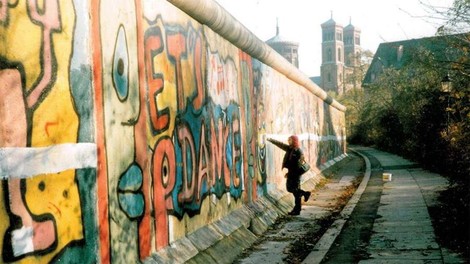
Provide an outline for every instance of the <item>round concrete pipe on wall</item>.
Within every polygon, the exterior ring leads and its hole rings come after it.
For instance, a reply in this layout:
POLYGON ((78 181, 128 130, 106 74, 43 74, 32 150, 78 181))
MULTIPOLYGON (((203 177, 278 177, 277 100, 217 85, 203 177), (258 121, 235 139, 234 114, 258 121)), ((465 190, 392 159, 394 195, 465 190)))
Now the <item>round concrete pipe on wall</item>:
POLYGON ((303 73, 294 66, 286 61, 285 59, 257 37, 249 30, 216 2, 212 0, 167 0, 171 3, 201 23, 206 25, 214 31, 228 40, 234 45, 250 55, 283 74, 291 80, 301 85, 327 103, 341 111, 345 111, 346 107, 342 105, 331 97, 323 90, 315 84, 303 73))

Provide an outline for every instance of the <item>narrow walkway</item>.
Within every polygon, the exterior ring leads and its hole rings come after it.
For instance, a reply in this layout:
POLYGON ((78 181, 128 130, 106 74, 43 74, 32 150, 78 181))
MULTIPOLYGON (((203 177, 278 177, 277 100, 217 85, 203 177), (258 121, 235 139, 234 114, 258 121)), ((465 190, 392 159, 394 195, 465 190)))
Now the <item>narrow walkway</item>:
POLYGON ((358 261, 367 257, 366 247, 370 241, 372 227, 377 216, 377 211, 379 206, 383 188, 382 171, 380 164, 375 157, 369 156, 365 159, 366 163, 366 170, 364 178, 369 180, 364 182, 365 187, 363 191, 359 188, 355 194, 359 196, 354 209, 350 215, 344 211, 343 216, 347 220, 342 229, 336 230, 337 237, 328 238, 332 246, 324 249, 325 253, 321 255, 317 255, 321 252, 321 247, 316 245, 314 249, 318 249, 318 253, 314 252, 309 257, 310 261, 314 256, 316 263, 357 263, 358 261))
POLYGON ((263 236, 262 240, 257 243, 234 263, 303 263, 307 264, 324 263, 407 263, 466 263, 463 259, 439 245, 437 241, 428 208, 436 206, 439 192, 446 189, 449 183, 444 177, 424 170, 412 162, 392 154, 365 147, 355 147, 354 150, 359 154, 349 154, 348 158, 334 165, 327 176, 328 184, 319 187, 304 206, 300 216, 286 217, 263 236), (340 213, 335 213, 342 195, 354 179, 360 179, 363 173, 361 183, 354 194, 340 213), (383 173, 391 173, 391 180, 384 180, 383 173))
POLYGON ((331 223, 325 223, 324 220, 333 213, 338 211, 337 204, 342 202, 343 196, 352 185, 357 178, 362 178, 364 167, 363 160, 356 154, 350 154, 350 155, 324 172, 325 178, 323 186, 319 186, 313 191, 309 201, 303 203, 301 214, 298 216, 287 216, 281 219, 279 223, 270 230, 247 252, 233 263, 255 264, 266 263, 300 263, 311 250, 320 236, 331 223))
MULTIPOLYGON (((343 263, 465 263, 462 259, 443 248, 437 243, 431 219, 427 208, 435 203, 439 191, 447 187, 447 180, 439 175, 422 170, 415 164, 398 156, 368 148, 356 148, 366 159, 377 160, 380 164, 381 168, 372 169, 372 178, 380 177, 385 173, 391 173, 391 180, 384 180, 379 202, 369 237, 364 240, 363 249, 364 253, 343 263)), ((336 239, 325 258, 318 259, 318 253, 314 251, 305 259, 303 263, 336 263, 333 259, 344 259, 343 255, 338 258, 343 253, 335 249, 342 247, 342 239, 336 239)), ((365 191, 360 200, 371 199, 365 191)), ((348 233, 348 224, 341 234, 348 233)), ((347 221, 353 222, 354 218, 347 221)))
POLYGON ((442 263, 443 258, 441 254, 440 248, 436 241, 432 224, 423 195, 417 182, 407 168, 417 167, 412 163, 397 156, 386 153, 373 150, 366 150, 372 155, 379 160, 385 173, 392 173, 391 181, 385 181, 378 211, 378 215, 373 226, 373 232, 367 250, 370 259, 361 261, 358 263, 402 263, 405 261, 408 263, 416 262, 421 263, 442 263))

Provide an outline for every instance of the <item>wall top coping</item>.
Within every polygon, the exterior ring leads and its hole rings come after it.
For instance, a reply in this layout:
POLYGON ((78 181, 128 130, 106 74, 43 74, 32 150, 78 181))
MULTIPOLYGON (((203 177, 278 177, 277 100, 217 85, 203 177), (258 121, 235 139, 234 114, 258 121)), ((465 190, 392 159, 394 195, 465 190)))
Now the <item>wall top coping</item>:
POLYGON ((302 86, 328 104, 343 112, 346 111, 346 107, 335 100, 317 85, 310 80, 307 76, 261 40, 236 19, 220 5, 216 2, 212 0, 166 0, 183 11, 200 23, 206 25, 214 31, 248 54, 283 74, 291 80, 302 86))

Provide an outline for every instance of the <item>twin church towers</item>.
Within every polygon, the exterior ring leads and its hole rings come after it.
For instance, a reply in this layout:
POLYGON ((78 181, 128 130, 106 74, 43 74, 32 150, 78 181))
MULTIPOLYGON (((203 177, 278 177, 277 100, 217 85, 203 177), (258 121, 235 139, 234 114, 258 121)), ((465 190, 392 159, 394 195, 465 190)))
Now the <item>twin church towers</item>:
MULTIPOLYGON (((334 21, 332 15, 329 20, 321 24, 322 31, 321 54, 322 61, 320 69, 321 74, 320 78, 316 77, 311 78, 325 91, 332 91, 341 94, 353 88, 359 84, 354 84, 355 80, 353 76, 356 68, 360 66, 360 58, 361 54, 360 39, 361 30, 350 23, 345 27, 334 21)), ((276 36, 265 42, 279 53, 297 68, 299 64, 298 49, 299 43, 286 40, 279 35, 279 27, 277 23, 276 28, 276 36)))

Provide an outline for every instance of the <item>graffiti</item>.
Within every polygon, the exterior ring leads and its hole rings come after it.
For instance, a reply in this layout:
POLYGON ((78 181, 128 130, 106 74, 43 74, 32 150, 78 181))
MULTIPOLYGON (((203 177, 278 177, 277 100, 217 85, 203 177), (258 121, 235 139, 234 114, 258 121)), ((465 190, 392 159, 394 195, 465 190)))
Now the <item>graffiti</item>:
POLYGON ((3 234, 2 251, 2 260, 8 262, 24 259, 30 256, 52 253, 46 259, 50 259, 72 241, 83 239, 80 204, 74 169, 96 167, 95 144, 62 144, 68 142, 76 142, 77 117, 73 109, 69 85, 67 80, 58 80, 57 76, 63 74, 69 63, 71 46, 71 35, 68 30, 73 28, 74 9, 67 3, 60 7, 69 13, 69 18, 61 19, 58 0, 47 0, 40 3, 34 0, 29 0, 19 6, 19 2, 2 1, 0 6, 0 34, 13 43, 22 43, 22 45, 9 45, 0 56, 0 145, 4 150, 1 165, 2 177, 8 179, 2 185, 7 216, 0 215, 9 225, 3 234), (18 27, 38 38, 34 41, 24 41, 29 37, 15 32, 18 27), (19 20, 17 14, 27 14, 28 20, 19 20), (50 110, 51 105, 61 105, 54 110, 50 110), (15 158, 16 162, 21 161, 21 165, 11 163, 15 158), (68 155, 68 161, 63 160, 64 154, 68 155), (59 53, 55 47, 62 47, 59 53), (69 132, 63 134, 65 127, 69 132), (50 190, 57 190, 53 195, 50 190))
POLYGON ((164 81, 162 75, 155 72, 154 68, 153 57, 157 54, 164 52, 164 41, 160 27, 152 27, 145 32, 145 44, 146 48, 145 57, 145 63, 147 71, 146 79, 148 88, 148 98, 150 98, 148 106, 148 110, 150 114, 151 124, 153 134, 155 135, 168 129, 170 116, 169 115, 169 108, 162 109, 158 109, 156 98, 163 90, 163 85, 164 81))
MULTIPOLYGON (((43 25, 43 40, 41 53, 44 54, 43 68, 44 68, 43 78, 40 79, 37 85, 31 88, 29 93, 26 97, 26 105, 17 104, 23 100, 22 84, 20 78, 20 73, 15 70, 11 69, 2 70, 1 79, 6 85, 2 89, 2 101, 10 101, 8 108, 2 111, 6 117, 11 123, 7 124, 4 121, 3 126, 12 125, 16 123, 16 127, 9 128, 5 127, 1 130, 2 142, 3 147, 26 147, 27 143, 27 123, 26 108, 33 108, 39 100, 38 97, 50 83, 52 76, 51 31, 58 17, 53 17, 53 12, 57 14, 57 3, 53 6, 54 1, 46 1, 46 11, 42 18, 36 11, 36 4, 29 1, 28 5, 30 9, 29 15, 31 20, 43 25), (10 113, 17 114, 17 116, 8 116, 10 113), (9 113, 8 109, 14 109, 9 113), (19 121, 15 123, 15 118, 19 121), (16 130, 16 134, 11 133, 16 130), (11 89, 13 92, 7 92, 11 89), (55 6, 56 10, 52 10, 55 6)), ((21 186, 25 184, 21 179, 10 179, 4 186, 8 193, 9 201, 7 205, 11 214, 10 218, 11 224, 5 235, 3 251, 4 260, 11 261, 20 258, 29 253, 40 251, 49 250, 56 245, 56 230, 54 219, 49 215, 44 215, 41 220, 33 218, 23 200, 21 186), (37 237, 38 229, 43 232, 45 236, 37 237)), ((6 103, 2 102, 0 105, 4 106, 6 103)), ((7 6, 7 2, 2 4, 7 6)), ((6 10, 1 13, 6 13, 6 10)))
POLYGON ((344 113, 336 111, 302 87, 232 44, 207 26, 202 25, 164 0, 138 1, 113 0, 71 1, 45 0, 0 0, 0 179, 0 238, 1 262, 42 263, 66 262, 101 263, 144 261, 154 253, 201 227, 228 215, 245 204, 256 201, 274 188, 284 188, 279 179, 279 156, 264 144, 267 132, 280 137, 289 134, 302 134, 302 147, 306 148, 311 164, 321 165, 344 152, 344 113))
MULTIPOLYGON (((223 107, 213 102, 211 97, 206 99, 203 86, 204 80, 202 73, 202 44, 200 34, 191 27, 186 30, 174 25, 159 26, 155 25, 147 29, 144 35, 147 85, 150 99, 148 106, 152 135, 169 135, 159 139, 152 148, 154 152, 152 161, 153 203, 149 197, 146 200, 151 202, 155 211, 156 248, 160 248, 169 244, 168 227, 168 213, 180 218, 186 213, 191 216, 199 213, 201 204, 205 197, 213 193, 219 198, 228 191, 233 198, 239 198, 242 192, 243 158, 241 151, 241 133, 240 109, 233 101, 223 107), (176 92, 177 109, 171 111, 170 106, 160 107, 157 102, 157 96, 165 97, 164 93, 173 86, 176 92), (183 75, 193 81, 189 82, 183 81, 183 75), (174 86, 169 83, 172 78, 176 81, 174 86), (169 71, 167 65, 174 65, 169 71), (162 64, 153 63, 158 59, 162 64)), ((217 75, 216 88, 220 92, 225 91, 224 75, 217 75)), ((227 64, 219 63, 218 69, 225 69, 227 64)), ((208 79, 208 90, 211 91, 211 83, 208 79)), ((141 228, 146 228, 141 223, 141 228)))
MULTIPOLYGON (((258 137, 256 139, 256 149, 257 153, 256 160, 258 171, 258 177, 257 181, 261 186, 265 186, 267 176, 266 169, 266 151, 265 140, 264 136, 266 133, 266 114, 265 105, 262 100, 257 100, 254 106, 255 112, 256 121, 253 129, 256 129, 258 137)), ((264 66, 258 61, 253 62, 253 78, 254 94, 262 95, 259 98, 265 98, 266 88, 264 84, 263 74, 264 72, 262 68, 260 68, 264 66)))
POLYGON ((90 8, 99 12, 93 14, 93 24, 96 29, 92 38, 96 42, 93 55, 94 65, 94 77, 96 102, 97 120, 98 128, 97 135, 98 152, 104 155, 99 157, 99 163, 105 165, 102 170, 98 170, 98 217, 100 229, 100 236, 101 262, 105 263, 117 261, 132 262, 140 257, 139 252, 141 245, 138 235, 140 231, 138 220, 148 221, 149 215, 143 216, 147 208, 143 188, 148 187, 147 147, 139 143, 145 139, 145 128, 142 122, 146 122, 145 116, 142 112, 141 94, 139 69, 140 65, 139 50, 137 34, 137 2, 120 0, 115 1, 105 0, 101 1, 92 1, 90 8), (136 132, 136 128, 144 130, 136 132), (139 119, 142 114, 144 120, 139 119))
MULTIPOLYGON (((256 146, 257 142, 258 131, 255 124, 258 123, 257 105, 258 103, 255 95, 256 93, 253 79, 254 79, 253 69, 251 57, 247 54, 241 51, 239 53, 241 73, 239 78, 241 85, 242 96, 244 104, 244 108, 241 112, 243 121, 244 119, 246 124, 242 124, 242 131, 241 131, 243 142, 242 146, 246 146, 245 151, 242 151, 244 155, 243 158, 245 162, 244 178, 246 194, 246 202, 254 201, 257 196, 257 184, 261 187, 265 186, 264 182, 261 181, 257 183, 255 179, 257 171, 257 163, 255 162, 257 154, 257 150, 256 146)), ((267 190, 263 189, 263 193, 267 190)))
POLYGON ((197 118, 190 114, 193 111, 187 111, 178 122, 176 132, 177 144, 175 144, 176 158, 176 164, 182 164, 176 168, 176 175, 177 183, 174 188, 181 191, 175 192, 173 213, 180 216, 185 210, 190 214, 198 212, 202 198, 210 192, 215 194, 219 198, 228 191, 232 197, 239 198, 241 194, 241 172, 242 166, 240 125, 238 105, 231 105, 225 110, 218 106, 207 105, 208 110, 204 109, 202 114, 197 118))

